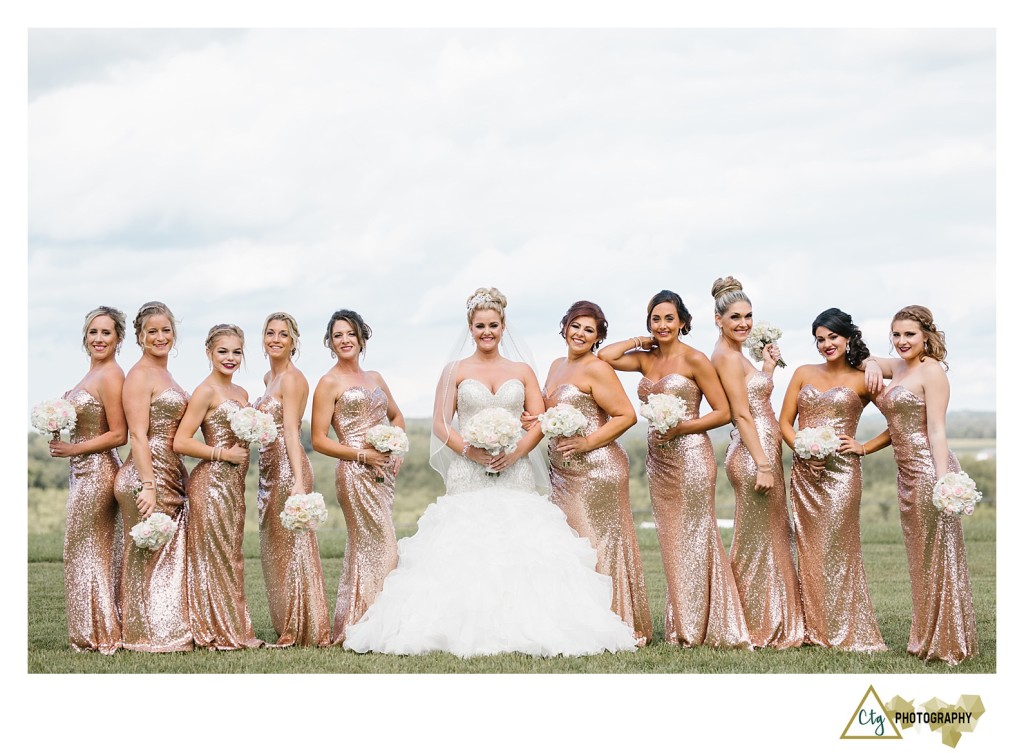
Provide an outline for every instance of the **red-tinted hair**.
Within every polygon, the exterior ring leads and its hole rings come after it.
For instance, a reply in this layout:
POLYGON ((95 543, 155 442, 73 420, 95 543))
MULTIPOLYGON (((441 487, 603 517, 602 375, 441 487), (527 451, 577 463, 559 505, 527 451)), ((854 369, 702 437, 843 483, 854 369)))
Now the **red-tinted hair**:
POLYGON ((597 326, 597 340, 591 349, 596 351, 598 347, 607 337, 608 323, 602 310, 597 304, 586 300, 581 300, 572 304, 561 320, 559 333, 565 340, 567 327, 575 320, 581 317, 590 317, 595 319, 597 326))

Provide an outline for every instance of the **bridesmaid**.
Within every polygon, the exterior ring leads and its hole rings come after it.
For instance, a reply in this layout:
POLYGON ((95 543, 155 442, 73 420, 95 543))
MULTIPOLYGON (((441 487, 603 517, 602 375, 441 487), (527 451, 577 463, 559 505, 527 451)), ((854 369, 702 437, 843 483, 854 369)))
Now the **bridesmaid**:
POLYGON ((173 451, 172 442, 178 425, 187 407, 188 397, 167 371, 167 358, 176 341, 176 322, 169 308, 159 301, 143 304, 134 321, 136 338, 143 351, 141 358, 130 370, 124 382, 123 403, 131 440, 131 450, 115 481, 115 492, 123 519, 125 535, 120 602, 123 648, 147 652, 191 651, 193 645, 186 598, 186 534, 189 512, 185 492, 187 473, 181 458, 173 451), (178 523, 171 540, 159 549, 151 551, 137 547, 128 532, 136 523, 156 512, 165 513, 178 523))
POLYGON ((825 364, 800 366, 794 373, 787 390, 780 416, 781 436, 791 449, 795 442, 794 420, 798 417, 800 429, 831 425, 842 441, 837 452, 823 460, 804 460, 794 453, 790 485, 795 524, 800 592, 805 624, 805 643, 854 651, 886 651, 867 588, 860 543, 861 457, 889 445, 888 434, 863 444, 854 439, 863 408, 870 399, 861 368, 869 353, 860 331, 848 314, 832 307, 818 315, 811 327, 817 349, 825 364))
POLYGON ((715 509, 716 460, 707 430, 726 424, 729 419, 728 402, 713 366, 706 356, 680 339, 690 331, 692 318, 679 295, 663 289, 648 302, 646 327, 652 336, 637 337, 604 347, 599 356, 618 370, 641 372, 638 394, 645 402, 652 394, 667 393, 682 399, 686 416, 674 427, 663 434, 649 428, 647 466, 651 499, 666 576, 667 600, 665 612, 666 641, 686 647, 701 645, 725 648, 751 648, 751 644, 736 583, 718 531, 715 509), (705 416, 698 415, 702 398, 706 398, 711 409, 705 416))
POLYGON ((613 369, 596 357, 594 352, 607 335, 608 323, 601 308, 590 301, 578 301, 571 306, 560 322, 560 333, 568 348, 567 356, 556 359, 551 365, 544 388, 546 408, 565 403, 581 411, 587 419, 586 435, 549 441, 551 500, 565 513, 568 523, 580 536, 588 539, 597 551, 597 571, 611 577, 613 590, 611 609, 632 629, 639 647, 651 642, 653 632, 641 557, 634 527, 629 497, 629 459, 617 439, 636 422, 636 415, 613 369))
POLYGON ((335 312, 328 323, 324 343, 337 363, 321 378, 314 392, 312 418, 312 446, 317 452, 337 459, 336 490, 346 523, 347 539, 337 597, 332 636, 333 645, 343 645, 347 627, 358 621, 378 596, 385 578, 397 565, 398 557, 396 534, 392 519, 395 479, 402 460, 376 450, 364 441, 367 430, 379 424, 389 424, 405 429, 404 418, 380 373, 363 370, 359 363, 373 332, 357 312, 343 309, 335 312), (338 441, 327 435, 332 424, 338 441))
POLYGON ((913 607, 908 652, 924 660, 939 659, 953 665, 979 653, 972 594, 960 517, 943 514, 930 501, 936 480, 947 473, 961 470, 955 455, 948 450, 945 422, 950 387, 944 370, 946 354, 944 333, 936 328, 930 309, 912 304, 898 311, 891 322, 891 340, 900 357, 893 359, 872 358, 891 381, 887 390, 876 399, 876 405, 886 418, 897 465, 901 519, 909 567, 913 607))
POLYGON ((759 372, 742 353, 742 347, 753 326, 752 307, 739 282, 730 276, 715 281, 712 291, 715 302, 715 320, 720 332, 711 360, 722 382, 736 429, 726 455, 726 471, 735 493, 734 532, 730 555, 752 643, 755 647, 787 648, 803 644, 804 630, 798 581, 793 555, 794 539, 787 508, 782 466, 780 429, 770 401, 773 385, 772 374, 781 355, 776 343, 764 347, 764 367, 759 372))
POLYGON ((280 516, 288 496, 311 493, 313 489, 313 470, 301 444, 300 428, 308 396, 308 384, 305 377, 293 364, 292 357, 298 353, 299 333, 296 321, 288 313, 279 312, 268 315, 263 328, 264 354, 270 361, 270 369, 264 378, 265 392, 254 404, 255 408, 271 415, 275 421, 278 433, 276 440, 260 451, 260 476, 258 498, 261 558, 272 624, 278 635, 277 647, 293 646, 324 646, 330 644, 330 623, 316 533, 312 531, 291 531, 283 526, 280 516))
POLYGON ((69 491, 63 555, 65 591, 69 640, 73 650, 112 654, 121 645, 121 627, 116 598, 122 542, 113 482, 122 463, 115 449, 127 442, 127 429, 121 402, 124 374, 116 359, 125 335, 125 316, 120 310, 101 305, 86 315, 83 330, 83 346, 90 358, 89 370, 79 383, 63 396, 75 406, 78 420, 68 443, 57 439, 49 443, 50 456, 70 459, 69 491))
POLYGON ((211 364, 211 373, 194 391, 174 438, 173 448, 177 453, 201 459, 190 475, 187 486, 190 514, 187 544, 187 593, 191 628, 197 646, 222 650, 260 647, 262 643, 254 633, 244 594, 244 562, 242 550, 245 509, 245 478, 249 463, 249 447, 235 436, 229 423, 233 412, 248 405, 248 393, 232 382, 233 375, 243 362, 244 334, 237 325, 219 324, 211 328, 205 342, 207 356, 211 364), (193 437, 201 426, 205 444, 193 437))

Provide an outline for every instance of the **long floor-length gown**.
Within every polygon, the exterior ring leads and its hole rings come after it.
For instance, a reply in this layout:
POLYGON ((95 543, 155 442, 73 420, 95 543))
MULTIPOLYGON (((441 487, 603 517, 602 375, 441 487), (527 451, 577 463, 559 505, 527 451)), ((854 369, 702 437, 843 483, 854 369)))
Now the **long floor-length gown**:
MULTIPOLYGON (((260 647, 263 643, 255 636, 244 592, 244 563, 242 549, 245 514, 245 478, 249 463, 247 457, 245 462, 236 465, 225 461, 202 460, 190 473, 187 488, 190 509, 189 528, 186 548, 189 615, 196 646, 222 650, 260 647)), ((205 416, 201 426, 204 441, 210 448, 228 448, 239 443, 230 426, 230 415, 243 406, 229 398, 205 416)))
MULTIPOLYGON (((791 495, 795 526, 800 588, 805 627, 805 643, 854 651, 883 651, 886 647, 879 630, 868 590, 862 557, 860 531, 861 457, 848 453, 834 453, 828 457, 824 468, 815 475, 808 464, 794 460, 791 475, 791 495)), ((800 429, 830 425, 837 433, 855 437, 863 406, 860 395, 842 385, 822 392, 811 385, 803 385, 796 399, 800 429)))
MULTIPOLYGON (((666 442, 659 442, 652 427, 648 434, 648 454, 646 464, 649 479, 652 510, 655 519, 666 577, 665 633, 667 642, 689 647, 699 645, 726 648, 751 648, 751 643, 735 578, 718 531, 715 507, 716 461, 712 444, 706 432, 683 435, 666 442)), ((651 395, 661 393, 674 395, 684 402, 684 421, 698 418, 702 394, 695 381, 679 374, 670 374, 655 382, 642 376, 638 389, 639 397, 645 402, 651 395)))
POLYGON ((187 474, 183 461, 173 450, 173 437, 187 406, 188 396, 176 387, 169 387, 155 397, 151 403, 148 437, 156 491, 156 512, 165 513, 178 523, 170 541, 154 551, 137 547, 128 532, 141 518, 135 502, 142 485, 131 452, 118 473, 115 482, 115 491, 124 524, 124 550, 120 597, 123 647, 130 650, 153 652, 190 651, 193 646, 187 603, 186 568, 186 542, 189 514, 189 507, 185 493, 187 474))
POLYGON ((735 429, 726 456, 726 471, 735 493, 734 532, 730 556, 752 644, 756 647, 786 648, 802 645, 804 630, 797 573, 794 561, 794 536, 788 512, 781 454, 781 432, 770 401, 773 385, 771 375, 756 370, 746 381, 749 406, 762 449, 773 469, 774 485, 767 494, 758 493, 754 487, 757 469, 756 463, 735 429))
MULTIPOLYGON (((344 647, 360 652, 419 654, 437 650, 463 657, 515 652, 538 656, 579 655, 636 650, 633 628, 611 610, 612 590, 610 578, 596 571, 596 551, 567 525, 564 514, 544 496, 537 495, 535 473, 525 457, 495 476, 488 476, 483 466, 456 456, 446 472, 446 494, 424 511, 416 535, 399 541, 399 565, 390 573, 378 598, 358 623, 349 627, 344 647)), ((515 378, 502 383, 495 393, 476 380, 464 379, 457 389, 458 419, 464 423, 484 408, 501 407, 517 419, 523 411, 525 388, 515 378)))
MULTIPOLYGON (((276 440, 260 450, 260 474, 258 502, 261 560, 272 624, 278 635, 277 647, 293 646, 322 646, 330 644, 330 615, 327 603, 317 538, 314 531, 292 531, 283 526, 280 516, 294 483, 294 477, 285 446, 282 403, 275 398, 263 395, 253 404, 256 409, 267 413, 274 418, 277 430, 276 440)), ((312 493, 313 476, 308 457, 302 451, 304 493, 312 493)))
MULTIPOLYGON (((115 584, 121 573, 115 567, 115 553, 123 546, 118 525, 118 506, 114 494, 114 481, 121 462, 116 450, 112 449, 70 457, 69 488, 63 555, 65 592, 69 643, 77 651, 96 651, 110 655, 121 645, 121 622, 117 607, 115 584)), ((103 403, 84 389, 75 389, 64 395, 76 409, 77 421, 70 438, 72 444, 88 441, 109 431, 103 403)))
MULTIPOLYGON (((337 496, 345 518, 347 534, 342 570, 339 582, 332 636, 334 644, 343 644, 347 627, 358 621, 377 597, 387 576, 398 563, 398 547, 392 516, 395 485, 395 475, 392 465, 378 469, 352 461, 339 460, 336 469, 337 496)), ((354 387, 345 391, 336 402, 332 423, 340 443, 362 450, 368 446, 365 440, 366 431, 376 425, 386 423, 388 400, 383 390, 354 387)))
MULTIPOLYGON (((931 499, 936 477, 927 428, 927 418, 924 399, 898 384, 875 401, 887 421, 898 472, 897 479, 902 527, 909 568, 913 607, 908 652, 924 660, 939 659, 953 665, 979 653, 971 583, 969 576, 962 527, 959 517, 946 514, 933 506, 931 499)), ((960 466, 954 454, 950 451, 948 465, 949 472, 960 472, 960 466)))
MULTIPOLYGON (((551 499, 564 513, 570 526, 581 536, 589 540, 597 555, 597 570, 611 578, 613 587, 612 610, 631 626, 639 645, 646 645, 654 637, 642 563, 629 500, 629 458, 619 442, 612 442, 598 449, 564 458, 555 448, 556 439, 547 444, 550 462, 551 499)), ((562 384, 549 397, 557 403, 569 405, 580 411, 588 420, 582 434, 590 435, 610 420, 591 395, 582 392, 574 384, 562 384)))

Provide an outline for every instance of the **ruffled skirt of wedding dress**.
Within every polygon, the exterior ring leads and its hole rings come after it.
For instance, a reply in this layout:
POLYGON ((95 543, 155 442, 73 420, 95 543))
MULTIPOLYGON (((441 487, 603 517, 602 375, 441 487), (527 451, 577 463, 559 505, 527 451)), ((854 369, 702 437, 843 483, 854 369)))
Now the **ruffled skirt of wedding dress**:
POLYGON ((359 652, 414 654, 441 651, 464 657, 516 652, 537 656, 575 656, 636 649, 633 631, 610 609, 612 593, 611 578, 595 571, 596 553, 587 540, 577 536, 567 524, 563 513, 544 496, 508 489, 494 488, 441 497, 424 512, 415 535, 399 541, 399 565, 387 578, 381 593, 359 622, 348 628, 344 647, 359 652))

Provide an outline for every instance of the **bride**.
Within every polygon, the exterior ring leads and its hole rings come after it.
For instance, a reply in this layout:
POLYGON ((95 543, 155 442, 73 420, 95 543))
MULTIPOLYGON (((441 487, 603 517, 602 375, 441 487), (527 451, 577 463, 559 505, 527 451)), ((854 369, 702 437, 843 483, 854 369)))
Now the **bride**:
POLYGON ((399 542, 399 565, 386 578, 382 592, 360 621, 348 629, 344 647, 359 652, 410 654, 443 651, 462 657, 514 652, 540 656, 597 654, 603 651, 633 651, 636 647, 632 630, 611 609, 611 579, 595 571, 596 555, 588 541, 577 536, 567 524, 563 512, 537 491, 546 491, 547 473, 528 457, 542 437, 538 426, 522 436, 514 450, 493 455, 464 441, 457 426, 485 408, 502 407, 518 420, 524 408, 533 416, 545 409, 536 377, 529 365, 504 358, 498 351, 505 329, 506 298, 495 288, 480 288, 467 300, 467 317, 475 353, 444 368, 435 399, 431 465, 445 477, 446 494, 425 510, 415 535, 399 542))

